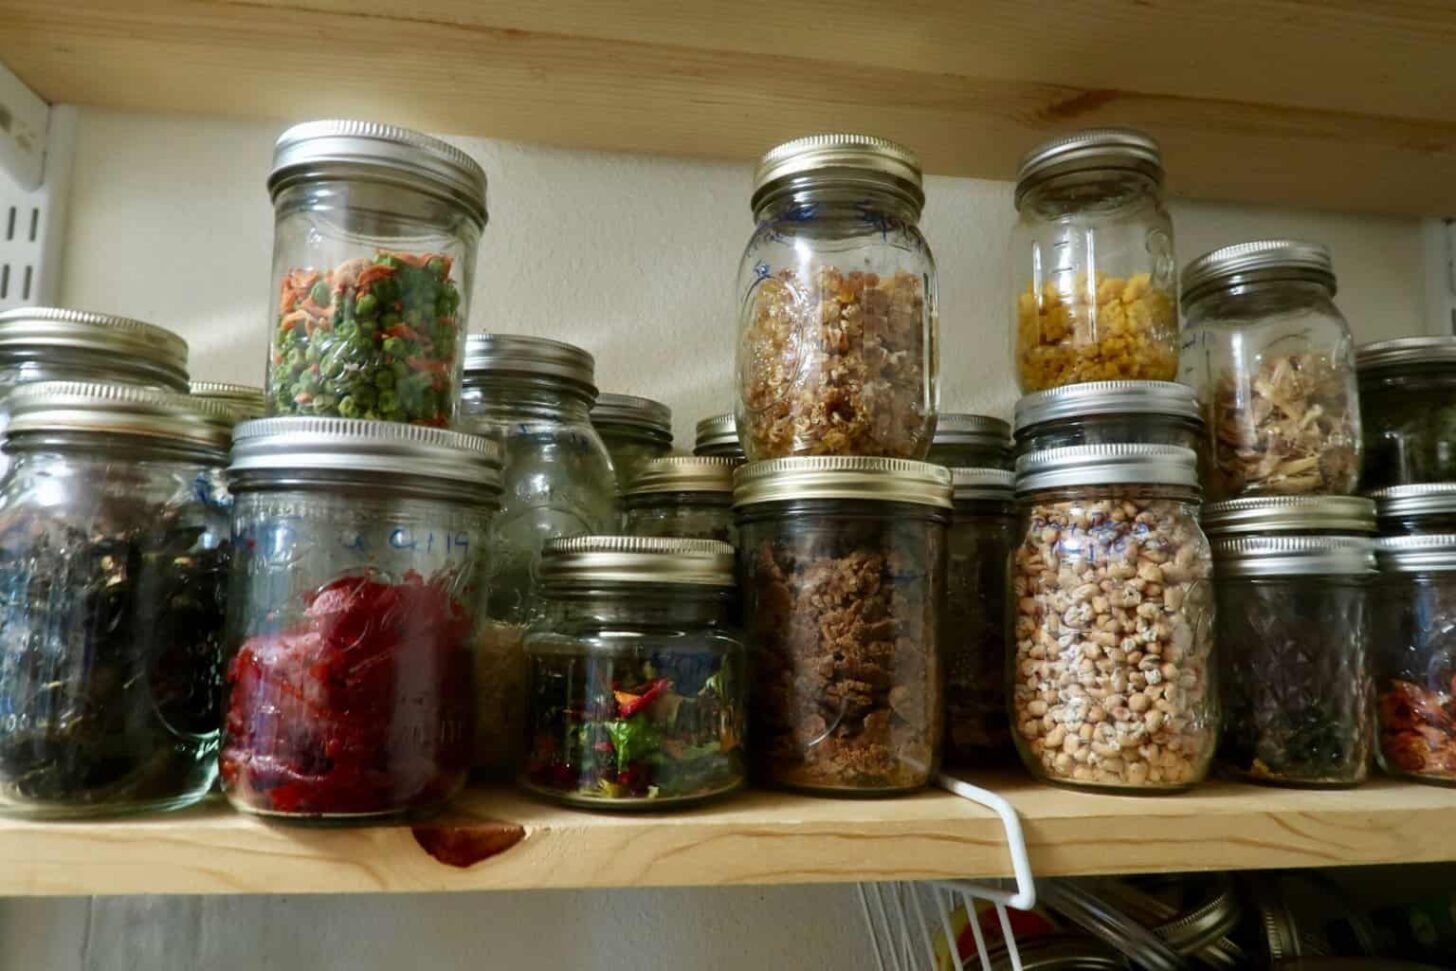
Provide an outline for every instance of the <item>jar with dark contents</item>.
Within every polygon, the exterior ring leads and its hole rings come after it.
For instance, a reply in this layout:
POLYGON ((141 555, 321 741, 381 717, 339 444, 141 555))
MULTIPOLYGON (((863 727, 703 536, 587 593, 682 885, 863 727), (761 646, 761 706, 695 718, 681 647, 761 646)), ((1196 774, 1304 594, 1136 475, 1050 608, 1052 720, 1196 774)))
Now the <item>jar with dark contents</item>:
POLYGON ((647 461, 624 497, 626 531, 631 535, 711 539, 731 543, 737 542, 732 509, 734 460, 727 458, 670 456, 647 461))
POLYGON ((544 550, 541 567, 544 616, 525 641, 528 664, 528 742, 521 782, 528 791, 573 805, 604 809, 666 809, 692 804, 732 792, 744 783, 745 675, 741 637, 727 619, 734 584, 732 547, 718 541, 651 537, 594 536, 553 540, 544 550))
POLYGON ((703 418, 697 423, 693 455, 707 457, 723 457, 732 459, 740 465, 747 460, 737 434, 735 414, 729 413, 703 418))
POLYGON ((203 798, 215 780, 229 524, 197 494, 196 483, 225 457, 229 434, 216 423, 215 406, 190 400, 186 395, 117 385, 41 381, 13 391, 5 447, 15 461, 0 490, 0 761, 0 813, 35 816, 88 816, 179 808, 203 798))
POLYGON ((1364 458, 1360 480, 1361 491, 1424 483, 1456 482, 1456 335, 1402 338, 1363 345, 1356 350, 1356 364, 1363 432, 1364 458))
POLYGON ((1190 386, 1174 382, 1119 380, 1068 385, 1026 395, 1016 401, 1014 423, 1017 454, 1053 448, 1083 445, 1134 444, 1168 445, 1193 449, 1203 458, 1206 448, 1204 425, 1196 395, 1190 386))
POLYGON ((1206 778, 1218 731, 1218 703, 1213 681, 1213 596, 1209 545, 1196 520, 1199 492, 1195 452, 1181 447, 1137 444, 1070 447, 1031 453, 1018 460, 1016 489, 1021 510, 1020 541, 1012 561, 1015 615, 1010 669, 1013 716, 1019 753, 1034 777, 1061 785, 1130 794, 1188 789, 1206 778))
POLYGON ((928 463, 872 457, 797 457, 750 464, 739 470, 735 491, 741 579, 752 675, 753 756, 759 777, 768 784, 827 795, 860 796, 887 795, 919 789, 935 778, 943 736, 943 689, 939 644, 946 601, 947 532, 952 508, 950 471, 928 463))
POLYGON ((236 565, 230 597, 224 729, 220 768, 223 791, 236 809, 273 817, 345 822, 427 811, 441 805, 463 786, 470 768, 474 705, 472 650, 479 640, 483 611, 489 521, 500 499, 501 451, 485 437, 394 423, 297 417, 264 419, 237 426, 230 475, 235 498, 233 525, 236 565))
POLYGON ((518 335, 479 334, 468 339, 461 408, 461 427, 494 439, 502 446, 504 461, 501 507, 492 524, 486 620, 475 653, 478 720, 474 748, 475 766, 482 774, 515 777, 524 738, 525 668, 523 637, 540 612, 537 594, 541 548, 556 537, 608 532, 618 526, 617 485, 607 448, 590 420, 590 409, 596 397, 594 358, 586 350, 558 341, 518 335))
POLYGON ((1380 535, 1456 534, 1456 482, 1433 482, 1392 486, 1377 490, 1369 494, 1375 505, 1380 535))
MULTIPOLYGON (((7 396, 17 386, 39 381, 73 381, 110 383, 177 392, 188 391, 188 346, 181 337, 161 327, 128 318, 59 308, 23 307, 0 313, 0 435, 8 419, 7 396)), ((12 456, 0 452, 0 477, 8 467, 12 456)))
MULTIPOLYGON (((194 400, 212 402, 219 407, 212 412, 218 425, 226 430, 230 437, 232 428, 241 422, 261 418, 266 412, 265 394, 261 388, 231 383, 192 381, 188 392, 194 400)), ((232 499, 227 486, 225 470, 227 464, 225 454, 221 462, 208 472, 204 480, 199 480, 198 487, 206 502, 226 517, 231 517, 232 499)))
POLYGON ((1381 633, 1374 644, 1373 661, 1378 727, 1377 753, 1382 768, 1391 775, 1432 784, 1456 786, 1456 533, 1384 537, 1377 541, 1377 563, 1381 575, 1374 603, 1372 629, 1381 633))
POLYGON ((1012 470, 1011 426, 1002 419, 982 415, 962 413, 939 414, 933 440, 926 461, 952 468, 986 468, 1012 470))
POLYGON ((948 554, 946 604, 941 623, 940 651, 945 673, 946 732, 944 761, 955 768, 1004 764, 1015 757, 1008 717, 1005 671, 1007 647, 1010 559, 1017 541, 1012 472, 993 468, 953 468, 954 510, 947 540, 948 554))
POLYGON ((647 461, 671 454, 673 444, 671 409, 665 404, 646 398, 622 394, 600 394, 591 412, 591 420, 610 453, 620 493, 626 490, 647 461))
POLYGON ((1216 644, 1223 715, 1217 762, 1222 772, 1247 781, 1288 787, 1340 788, 1358 785, 1368 776, 1372 745, 1370 658, 1372 644, 1371 595, 1375 566, 1372 538, 1349 535, 1283 535, 1268 533, 1215 539, 1212 544, 1216 579, 1216 644))

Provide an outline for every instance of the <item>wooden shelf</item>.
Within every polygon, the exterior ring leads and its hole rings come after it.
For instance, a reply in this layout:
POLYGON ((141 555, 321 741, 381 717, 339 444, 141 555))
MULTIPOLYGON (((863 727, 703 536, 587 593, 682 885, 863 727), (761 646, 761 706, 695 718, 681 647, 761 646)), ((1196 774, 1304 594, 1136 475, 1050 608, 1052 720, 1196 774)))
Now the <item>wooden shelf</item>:
MULTIPOLYGON (((1010 875, 1000 824, 990 813, 939 790, 901 800, 841 801, 756 792, 688 813, 620 815, 576 812, 540 804, 505 790, 482 789, 468 793, 446 817, 425 825, 332 829, 271 824, 234 813, 219 802, 162 817, 98 822, 0 822, 0 894, 410 892, 500 889, 795 883, 1010 875)), ((1443 835, 1456 828, 1456 791, 1379 780, 1352 792, 1299 792, 1216 783, 1190 794, 1158 798, 1083 795, 1007 777, 974 777, 1008 796, 1023 817, 1034 872, 1042 876, 1079 874, 1456 861, 1456 843, 1443 835)))
POLYGON ((1103 124, 1133 124, 1154 132, 1164 143, 1172 191, 1189 196, 1415 214, 1456 215, 1456 5, 1413 3, 1163 0, 1074 0, 1053 4, 1008 0, 916 0, 891 6, 838 0, 564 0, 536 4, 505 0, 441 0, 413 5, 390 0, 41 0, 0 0, 0 58, 48 100, 117 107, 287 119, 332 115, 361 116, 433 130, 591 148, 748 160, 785 136, 845 127, 888 135, 918 148, 932 172, 1008 179, 1020 152, 1053 131, 1103 124))

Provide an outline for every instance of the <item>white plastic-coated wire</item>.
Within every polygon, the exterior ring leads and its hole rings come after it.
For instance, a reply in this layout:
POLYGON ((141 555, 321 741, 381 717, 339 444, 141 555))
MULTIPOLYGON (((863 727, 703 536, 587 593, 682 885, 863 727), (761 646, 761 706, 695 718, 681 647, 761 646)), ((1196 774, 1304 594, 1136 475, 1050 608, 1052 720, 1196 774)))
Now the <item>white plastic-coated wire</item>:
POLYGON ((965 881, 947 881, 958 889, 1002 905, 1020 910, 1030 910, 1036 906, 1036 891, 1021 823, 1014 809, 1006 799, 991 791, 956 778, 941 772, 936 780, 938 786, 995 812, 1000 819, 1005 830, 1016 888, 1013 894, 996 887, 975 885, 965 881))

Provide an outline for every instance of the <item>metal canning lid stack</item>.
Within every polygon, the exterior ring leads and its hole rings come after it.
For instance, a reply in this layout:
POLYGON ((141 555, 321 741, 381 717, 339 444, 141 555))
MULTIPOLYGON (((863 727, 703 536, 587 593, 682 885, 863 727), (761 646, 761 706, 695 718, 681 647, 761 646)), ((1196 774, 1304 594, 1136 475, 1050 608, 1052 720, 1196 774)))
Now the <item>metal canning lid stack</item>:
POLYGON ((543 585, 548 589, 597 582, 635 584, 685 584, 718 587, 734 586, 734 548, 729 544, 717 540, 603 535, 590 535, 553 539, 543 547, 540 569, 543 585))
POLYGON ((599 395, 591 412, 591 422, 600 431, 640 438, 657 443, 670 445, 672 441, 672 410, 665 404, 648 398, 624 394, 604 393, 599 395))
POLYGON ((1214 250, 1191 261, 1182 272, 1180 302, 1185 309, 1214 290, 1233 288, 1256 282, 1284 281, 1317 283, 1325 287, 1332 297, 1337 290, 1330 252, 1321 244, 1285 239, 1269 239, 1235 244, 1214 250))
POLYGON ((740 463, 730 458, 702 456, 667 456, 648 460, 624 493, 627 497, 667 493, 714 493, 731 494, 733 490, 733 471, 740 463))
POLYGON ((1085 130, 1053 138, 1035 147, 1021 158, 1016 179, 1015 202, 1019 209, 1023 196, 1037 185, 1051 178, 1083 172, 1125 169, 1144 173, 1161 183, 1163 175, 1159 145, 1150 135, 1131 129, 1104 128, 1085 130))
POLYGON ((784 457, 741 466, 735 474, 734 504, 737 508, 775 502, 824 499, 869 500, 911 503, 948 509, 952 507, 952 476, 950 470, 930 463, 890 458, 847 456, 784 457))
POLYGON ((919 158, 913 151, 888 139, 862 134, 834 133, 804 136, 776 146, 762 156, 755 171, 751 207, 756 214, 775 204, 783 196, 808 189, 872 187, 891 190, 919 211, 924 205, 923 177, 919 158))
POLYGON ((50 353, 94 354, 100 367, 115 363, 115 358, 125 358, 126 369, 149 372, 159 385, 181 392, 188 389, 188 346, 183 338, 167 329, 134 319, 106 314, 47 307, 24 307, 0 313, 0 362, 42 359, 50 353))
POLYGON ((1201 509, 1201 526, 1210 537, 1262 533, 1319 532, 1372 534, 1376 531, 1376 504, 1370 499, 1351 496, 1324 496, 1302 495, 1249 497, 1206 504, 1201 509))
POLYGON ((987 468, 951 468, 953 497, 956 502, 982 500, 1010 500, 1014 497, 1015 473, 1006 470, 987 468))
POLYGON ((1123 414, 1164 415, 1202 422, 1202 416, 1194 389, 1179 382, 1131 380, 1111 380, 1065 385, 1024 395, 1016 402, 1014 410, 1014 431, 1019 439, 1030 429, 1047 422, 1096 415, 1123 414))
POLYGON ((1041 490, 1080 487, 1094 490, 1113 485, 1141 485, 1178 487, 1197 492, 1200 487, 1197 470, 1197 456, 1193 450, 1177 446, 1136 444, 1070 446, 1031 452, 1017 459, 1015 492, 1020 495, 1041 490))
POLYGON ((189 394, 193 399, 218 403, 227 409, 229 426, 245 421, 263 417, 266 411, 266 399, 262 388, 246 385, 221 382, 193 381, 190 385, 189 394))
POLYGON ((10 418, 6 436, 35 432, 79 432, 154 439, 188 444, 218 451, 227 450, 230 436, 227 408, 215 402, 199 401, 185 394, 126 385, 90 382, 53 381, 18 385, 8 399, 10 418))
POLYGON ((1218 578, 1306 575, 1372 575, 1376 570, 1375 542, 1367 537, 1326 535, 1322 536, 1283 535, 1279 536, 1221 536, 1210 540, 1218 578))
POLYGON ((468 335, 467 340, 462 383, 469 388, 497 375, 571 383, 587 391, 592 398, 596 397, 594 356, 586 350, 568 343, 534 336, 487 333, 468 335))

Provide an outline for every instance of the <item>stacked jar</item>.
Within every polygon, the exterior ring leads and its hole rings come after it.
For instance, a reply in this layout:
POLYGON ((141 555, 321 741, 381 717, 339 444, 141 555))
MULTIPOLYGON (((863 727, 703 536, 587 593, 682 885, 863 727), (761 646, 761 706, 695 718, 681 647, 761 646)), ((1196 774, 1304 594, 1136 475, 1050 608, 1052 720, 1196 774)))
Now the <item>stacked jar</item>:
POLYGON ((591 420, 610 453, 620 493, 628 489, 647 461, 671 454, 673 444, 671 410, 667 405, 647 398, 622 394, 600 394, 591 412, 591 420))
POLYGON ((1410 337, 1364 345, 1357 350, 1356 363, 1364 433, 1365 460, 1361 478, 1361 489, 1368 492, 1388 487, 1456 482, 1456 336, 1410 337))
POLYGON ((625 528, 630 535, 708 539, 735 544, 736 540, 732 511, 733 473, 739 463, 728 457, 670 456, 650 460, 645 463, 624 496, 625 528))
POLYGON ((697 424, 693 454, 704 457, 720 457, 732 459, 737 464, 741 464, 747 460, 739 440, 736 427, 736 419, 733 412, 701 419, 697 424))
POLYGON ((964 413, 943 414, 938 415, 935 433, 926 460, 951 468, 979 468, 1011 470, 1013 465, 1010 424, 1001 419, 984 415, 964 413))

